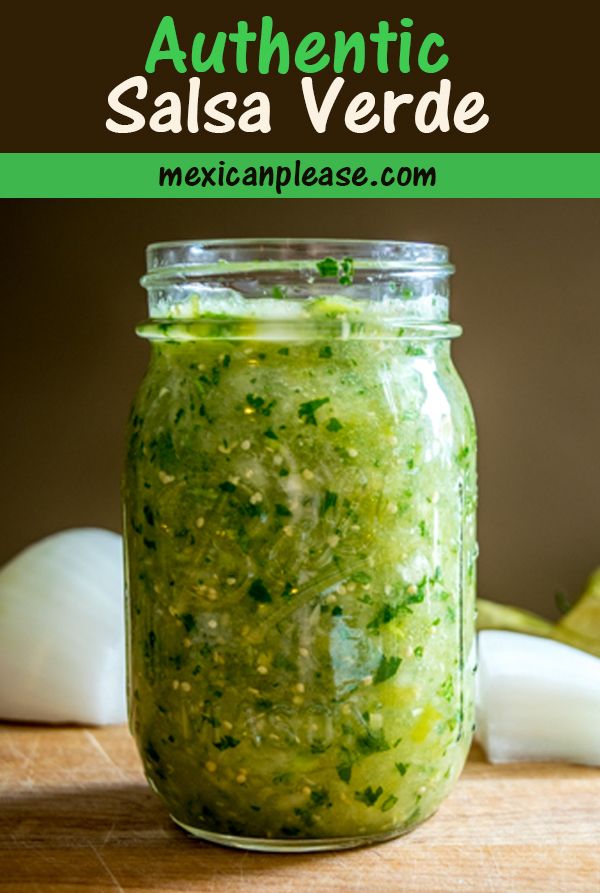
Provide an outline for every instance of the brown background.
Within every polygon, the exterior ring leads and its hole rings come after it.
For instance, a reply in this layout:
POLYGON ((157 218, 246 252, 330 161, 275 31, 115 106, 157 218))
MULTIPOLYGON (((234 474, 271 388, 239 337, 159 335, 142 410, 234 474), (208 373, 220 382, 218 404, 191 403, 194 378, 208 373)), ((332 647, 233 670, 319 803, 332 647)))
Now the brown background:
POLYGON ((73 525, 119 526, 119 485, 123 432, 129 404, 147 361, 147 348, 132 331, 145 314, 144 292, 136 283, 144 268, 143 248, 148 241, 184 237, 289 235, 421 239, 448 243, 458 269, 453 288, 453 318, 463 324, 466 332, 455 348, 455 357, 474 401, 480 433, 480 570, 481 594, 499 600, 523 603, 552 615, 556 589, 575 595, 589 571, 600 562, 600 472, 598 454, 600 439, 600 301, 598 294, 599 201, 337 200, 200 200, 0 202, 5 258, 3 269, 3 340, 0 352, 0 411, 3 425, 0 454, 0 561, 42 535, 73 525))

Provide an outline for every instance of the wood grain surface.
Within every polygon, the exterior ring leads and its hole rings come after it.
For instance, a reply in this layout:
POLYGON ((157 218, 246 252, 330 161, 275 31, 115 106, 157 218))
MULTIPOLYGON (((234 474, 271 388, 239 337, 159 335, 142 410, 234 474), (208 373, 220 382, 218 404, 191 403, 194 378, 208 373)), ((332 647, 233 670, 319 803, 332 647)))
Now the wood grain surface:
POLYGON ((204 893, 355 893, 458 893, 465 890, 481 893, 600 893, 600 770, 566 765, 532 764, 489 766, 476 748, 454 794, 434 818, 404 838, 365 849, 336 853, 301 855, 250 854, 207 845, 190 838, 172 824, 163 806, 147 787, 133 743, 124 727, 59 729, 8 725, 0 727, 0 890, 78 893, 94 891, 200 891, 204 893))

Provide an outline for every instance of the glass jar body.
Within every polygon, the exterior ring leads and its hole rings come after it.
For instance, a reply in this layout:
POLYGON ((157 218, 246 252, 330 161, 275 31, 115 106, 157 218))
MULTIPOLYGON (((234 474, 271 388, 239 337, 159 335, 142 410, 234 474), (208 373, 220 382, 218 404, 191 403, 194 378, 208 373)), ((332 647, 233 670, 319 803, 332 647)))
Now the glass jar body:
POLYGON ((151 363, 132 410, 124 491, 127 580, 130 721, 149 780, 177 822, 202 838, 244 847, 269 850, 312 850, 353 846, 402 834, 431 815, 450 791, 463 766, 470 743, 473 717, 475 542, 475 429, 469 400, 450 359, 449 342, 440 337, 331 337, 319 331, 295 341, 262 336, 259 322, 247 337, 216 331, 200 337, 181 323, 153 342, 151 363))

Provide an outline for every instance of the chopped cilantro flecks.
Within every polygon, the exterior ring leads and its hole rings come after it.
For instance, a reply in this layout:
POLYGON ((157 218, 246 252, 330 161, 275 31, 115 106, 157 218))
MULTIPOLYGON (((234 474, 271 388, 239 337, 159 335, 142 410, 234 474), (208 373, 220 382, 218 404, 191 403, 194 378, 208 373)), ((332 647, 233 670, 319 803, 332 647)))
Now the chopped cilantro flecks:
POLYGON ((395 795, 391 794, 383 801, 381 808, 381 812, 386 812, 393 808, 398 802, 398 798, 395 795))
POLYGON ((215 386, 219 384, 221 373, 219 367, 215 365, 210 371, 210 376, 204 373, 199 376, 198 377, 197 381, 199 385, 198 390, 202 393, 203 389, 200 385, 215 386))
POLYGON ((290 602, 293 596, 294 592, 294 587, 288 580, 285 584, 283 589, 281 593, 281 596, 285 601, 290 602))
POLYGON ((235 492, 237 488, 235 484, 230 481, 225 481, 219 484, 219 489, 224 492, 231 493, 235 492))
POLYGON ((182 622, 186 631, 187 632, 191 632, 197 629, 197 625, 195 617, 190 613, 186 613, 179 616, 182 622))
POLYGON ((146 753, 151 760, 156 763, 160 762, 160 756, 156 750, 151 740, 148 740, 146 745, 144 749, 146 753))
POLYGON ((331 257, 327 257, 317 263, 316 266, 320 274, 324 278, 337 278, 339 285, 348 285, 352 283, 354 272, 354 262, 352 258, 346 257, 339 261, 331 257))
POLYGON ((326 359, 331 358, 333 354, 332 349, 329 345, 324 345, 326 346, 321 347, 319 351, 319 358, 326 359))
POLYGON ((374 790, 370 785, 362 791, 355 791, 355 799, 363 803, 368 806, 374 805, 380 797, 383 792, 383 788, 380 786, 374 790))
POLYGON ((326 426, 327 430, 331 432, 336 433, 343 427, 337 418, 333 417, 328 421, 326 426))
POLYGON ((354 262, 352 258, 346 257, 342 261, 340 265, 340 274, 337 281, 342 285, 347 285, 352 284, 354 272, 354 262))
POLYGON ((408 593, 405 600, 407 605, 422 603, 425 599, 427 581, 427 577, 425 575, 416 586, 416 592, 410 591, 414 587, 409 587, 408 593))
POLYGON ((326 490, 321 503, 319 511, 322 518, 329 509, 332 509, 336 506, 338 498, 338 494, 332 491, 326 490))
POLYGON ((327 257, 316 263, 317 269, 322 277, 337 277, 338 273, 338 263, 333 257, 327 257))
POLYGON ((237 747, 240 743, 240 741, 230 735, 224 735, 220 740, 214 743, 214 747, 221 751, 228 749, 237 747))
POLYGON ((322 406, 330 402, 330 397, 324 397, 300 404, 298 411, 299 418, 304 419, 306 424, 317 425, 316 412, 322 406))
POLYGON ((384 603, 375 616, 367 625, 367 628, 371 630, 378 630, 381 626, 390 622, 396 618, 400 612, 401 605, 393 605, 389 603, 384 603))
POLYGON ((469 455, 470 451, 469 446, 463 446, 457 454, 457 460, 459 464, 463 464, 469 455))
POLYGON ((255 703, 259 710, 269 710, 273 707, 273 702, 269 699, 262 698, 258 698, 255 703))
POLYGON ((448 676, 440 686, 438 689, 438 694, 443 698, 450 703, 453 699, 454 695, 454 685, 452 677, 448 676))
POLYGON ((157 464, 160 469, 169 472, 174 468, 177 462, 177 458, 172 435, 170 431, 160 433, 150 441, 149 445, 150 451, 150 462, 157 464))
POLYGON ((329 795, 326 789, 322 788, 318 788, 311 791, 310 795, 310 799, 312 803, 316 806, 322 806, 326 804, 330 801, 329 795))
POLYGON ((388 658, 383 654, 373 680, 375 684, 380 683, 389 679, 395 675, 402 661, 401 657, 393 656, 388 658))
POLYGON ((357 748, 364 754, 384 752, 391 749, 382 729, 377 730, 367 729, 365 734, 358 736, 356 740, 357 748))
POLYGON ((352 764, 348 762, 349 763, 341 763, 337 765, 336 770, 338 776, 341 780, 347 784, 350 782, 352 773, 352 764))
POLYGON ((396 762, 395 765, 396 769, 397 769, 401 776, 404 776, 408 770, 410 766, 411 765, 406 763, 400 762, 396 762))
POLYGON ((259 603, 268 603, 272 602, 272 597, 268 590, 260 578, 256 578, 252 582, 248 590, 248 593, 252 599, 259 603))
POLYGON ((276 400, 272 399, 268 403, 265 398, 251 393, 246 395, 246 403, 259 414, 270 417, 272 409, 276 404, 276 400))
POLYGON ((396 593, 398 600, 394 602, 384 602, 373 619, 367 625, 367 629, 372 630, 379 630, 381 626, 385 625, 394 620, 400 616, 412 613, 411 605, 415 605, 424 602, 427 583, 427 577, 423 577, 417 586, 410 586, 401 588, 396 587, 396 593))

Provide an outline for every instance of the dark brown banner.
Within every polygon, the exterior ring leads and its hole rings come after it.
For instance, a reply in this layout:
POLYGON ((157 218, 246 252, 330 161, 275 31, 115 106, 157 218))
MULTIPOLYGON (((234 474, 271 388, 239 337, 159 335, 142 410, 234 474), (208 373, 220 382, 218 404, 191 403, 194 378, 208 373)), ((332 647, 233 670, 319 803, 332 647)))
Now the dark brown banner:
MULTIPOLYGON (((113 1, 100 4, 12 5, 4 12, 3 151, 228 151, 469 152, 594 151, 598 6, 575 4, 557 14, 539 4, 400 4, 387 2, 356 7, 344 4, 303 4, 297 5, 165 3, 124 4, 113 1), (189 133, 185 126, 188 78, 196 72, 177 73, 169 62, 159 63, 155 74, 148 75, 148 96, 134 105, 148 118, 154 110, 154 98, 167 89, 182 96, 184 125, 181 133, 154 133, 147 127, 134 134, 117 134, 107 131, 108 94, 118 84, 135 75, 142 75, 154 34, 164 14, 173 16, 181 49, 190 54, 195 34, 204 31, 208 48, 219 31, 233 34, 239 20, 247 20, 249 29, 259 31, 262 16, 272 15, 276 31, 284 31, 292 47, 311 31, 322 31, 331 45, 336 31, 376 33, 379 21, 388 21, 392 29, 411 33, 410 74, 398 71, 398 44, 389 45, 390 72, 378 72, 373 44, 363 73, 344 70, 345 81, 324 134, 317 133, 309 121, 301 89, 301 73, 292 69, 286 74, 261 75, 252 63, 244 75, 235 70, 233 44, 228 44, 226 72, 200 74, 200 113, 206 100, 223 91, 234 91, 241 111, 244 97, 258 90, 268 93, 271 107, 271 132, 244 134, 237 127, 228 134, 189 133), (409 107, 398 109, 395 133, 386 133, 381 125, 367 133, 351 133, 344 124, 344 111, 357 92, 373 92, 378 114, 383 112, 384 92, 420 94, 439 87, 441 76, 451 81, 450 109, 471 90, 482 93, 490 123, 477 133, 462 133, 451 127, 449 132, 419 133, 409 107), (418 44, 430 31, 442 35, 449 62, 441 73, 423 74, 415 63, 418 44), (413 21, 412 26, 402 29, 401 21, 413 21)), ((336 75, 330 67, 312 75, 315 93, 321 98, 336 75)))

